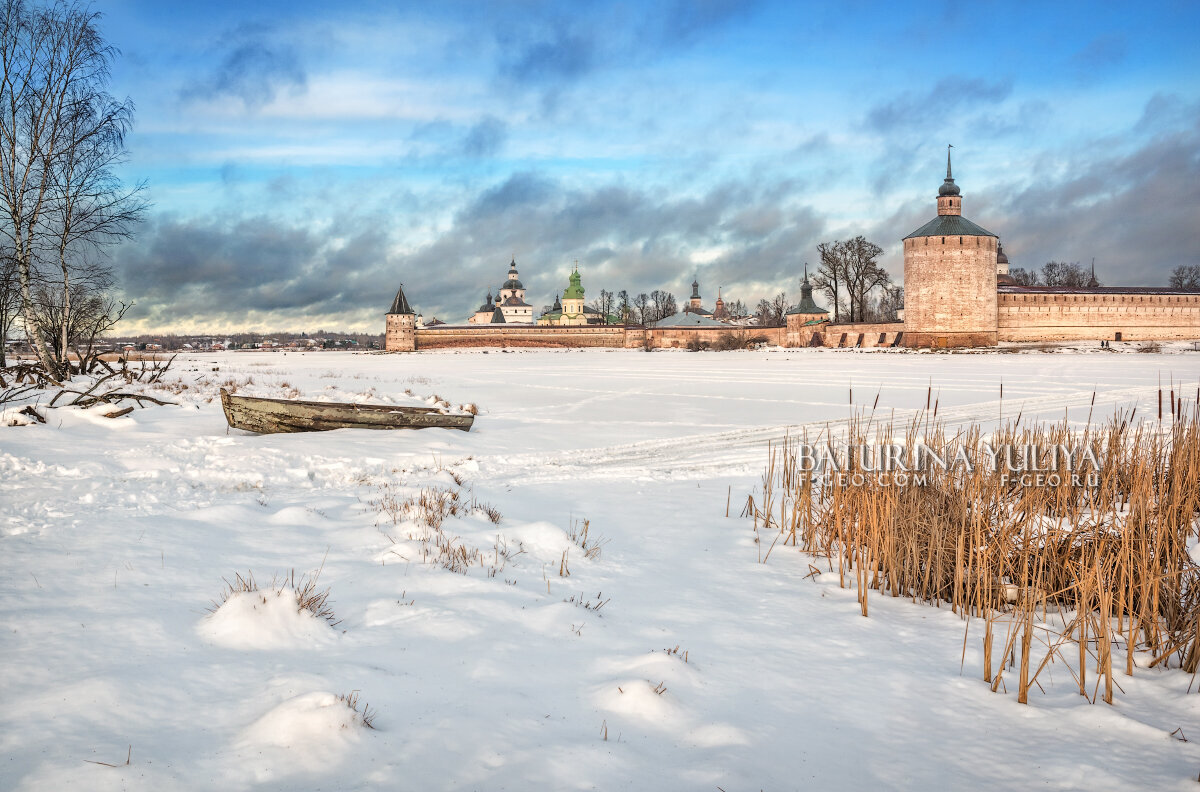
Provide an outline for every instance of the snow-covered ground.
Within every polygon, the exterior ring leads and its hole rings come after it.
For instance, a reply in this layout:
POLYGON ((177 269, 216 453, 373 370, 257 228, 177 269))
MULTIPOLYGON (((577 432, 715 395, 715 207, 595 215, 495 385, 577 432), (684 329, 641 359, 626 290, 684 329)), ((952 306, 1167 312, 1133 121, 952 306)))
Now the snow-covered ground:
POLYGON ((1137 405, 1141 416, 1155 408, 1159 379, 1198 385, 1200 354, 1175 344, 1172 354, 894 354, 823 350, 705 353, 606 350, 422 353, 410 355, 235 353, 178 358, 168 379, 185 386, 152 392, 180 404, 105 419, 111 408, 50 410, 49 422, 0 430, 0 789, 808 789, 1194 789, 1200 766, 1200 698, 1183 672, 1154 669, 1120 677, 1115 706, 1087 703, 1066 672, 1044 671, 1027 707, 982 683, 978 634, 963 642, 964 622, 948 611, 875 596, 868 619, 831 574, 808 578, 808 558, 778 547, 764 565, 740 506, 762 476, 768 440, 847 415, 853 403, 901 412, 923 406, 930 384, 945 419, 965 424, 1015 414, 1081 421, 1137 405), (474 429, 256 436, 227 429, 215 392, 230 379, 245 393, 403 402, 433 396, 481 409, 474 429), (445 535, 478 556, 465 575, 422 562, 413 527, 380 508, 433 486, 503 515, 493 524, 480 508, 446 518, 445 535), (328 586, 336 625, 290 607, 290 590, 234 595, 213 614, 229 580, 252 573, 262 587, 293 572, 328 586), (586 519, 602 550, 592 559, 570 539, 586 519), (356 692, 376 716, 371 730, 338 697, 356 692))

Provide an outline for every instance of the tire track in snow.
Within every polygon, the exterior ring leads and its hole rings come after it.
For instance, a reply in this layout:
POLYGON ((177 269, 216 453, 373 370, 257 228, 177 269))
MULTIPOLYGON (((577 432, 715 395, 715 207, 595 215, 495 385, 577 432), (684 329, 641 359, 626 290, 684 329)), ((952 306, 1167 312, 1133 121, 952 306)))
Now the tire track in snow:
MULTIPOLYGON (((580 479, 700 479, 734 475, 758 475, 765 464, 768 444, 806 435, 814 439, 829 430, 836 432, 846 422, 846 418, 698 434, 545 455, 526 454, 480 459, 480 464, 490 478, 509 485, 539 484, 580 479)), ((1006 421, 1018 416, 1057 420, 1067 411, 1089 408, 1095 398, 1095 420, 1102 419, 1116 407, 1136 405, 1157 395, 1154 385, 1099 392, 1087 391, 1054 394, 1004 402, 998 399, 939 409, 936 419, 948 427, 972 423, 994 424, 1002 413, 1006 421)), ((921 411, 912 409, 876 411, 876 420, 892 420, 897 426, 904 425, 921 411)))

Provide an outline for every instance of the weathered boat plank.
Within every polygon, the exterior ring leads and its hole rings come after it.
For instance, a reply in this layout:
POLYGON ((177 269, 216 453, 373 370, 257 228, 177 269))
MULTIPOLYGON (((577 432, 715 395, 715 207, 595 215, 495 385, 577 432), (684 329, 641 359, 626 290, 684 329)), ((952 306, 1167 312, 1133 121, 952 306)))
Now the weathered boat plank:
POLYGON ((231 427, 259 433, 275 433, 321 431, 345 428, 389 429, 452 428, 469 431, 473 423, 474 416, 469 414, 446 414, 435 408, 321 402, 237 396, 221 388, 222 404, 228 423, 231 427))

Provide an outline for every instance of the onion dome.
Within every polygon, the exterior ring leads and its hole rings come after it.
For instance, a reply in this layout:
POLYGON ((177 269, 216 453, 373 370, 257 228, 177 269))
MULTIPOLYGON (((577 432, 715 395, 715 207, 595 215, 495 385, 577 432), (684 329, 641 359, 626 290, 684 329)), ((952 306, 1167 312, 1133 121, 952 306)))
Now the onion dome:
POLYGON ((790 314, 828 314, 827 310, 822 308, 816 304, 812 296, 813 292, 813 288, 809 279, 806 262, 805 269, 805 275, 801 285, 801 300, 799 304, 795 306, 786 313, 790 314))
POLYGON ((997 260, 997 264, 1001 264, 1005 265, 1009 264, 1009 260, 1007 256, 1003 250, 1002 243, 998 243, 997 260))
POLYGON ((569 279, 570 283, 568 287, 563 293, 563 299, 584 299, 584 290, 581 284, 581 278, 576 265, 576 269, 571 274, 569 279))
POLYGON ((500 288, 510 290, 519 290, 525 288, 519 279, 514 257, 510 264, 510 268, 508 272, 508 278, 500 288))
POLYGON ((477 312, 484 313, 492 313, 494 309, 494 305, 492 297, 489 290, 484 304, 480 306, 477 312))

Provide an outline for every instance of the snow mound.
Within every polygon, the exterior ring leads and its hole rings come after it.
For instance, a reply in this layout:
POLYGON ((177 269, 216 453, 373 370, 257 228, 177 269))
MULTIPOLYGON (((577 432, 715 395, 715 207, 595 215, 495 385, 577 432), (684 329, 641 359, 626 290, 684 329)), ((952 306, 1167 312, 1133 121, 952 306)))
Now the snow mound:
POLYGON ((675 699, 667 695, 666 684, 653 682, 643 679, 625 679, 619 683, 606 685, 594 693, 593 702, 600 708, 642 722, 663 727, 678 723, 683 715, 675 699))
POLYGON ((199 634, 215 643, 229 648, 263 650, 321 645, 331 642, 337 636, 325 620, 298 606, 295 590, 288 588, 277 590, 269 589, 231 594, 216 611, 203 619, 198 627, 199 634))
POLYGON ((350 747, 358 741, 360 730, 364 727, 361 716, 342 698, 328 692, 313 692, 284 701, 243 731, 237 745, 238 752, 253 763, 252 773, 260 783, 277 776, 298 772, 310 773, 329 769, 341 761, 350 747))

